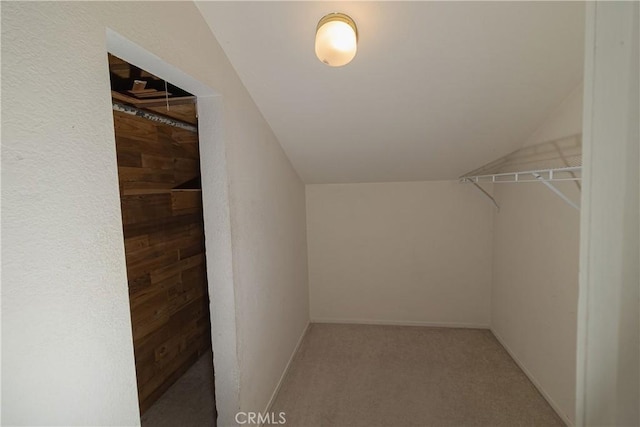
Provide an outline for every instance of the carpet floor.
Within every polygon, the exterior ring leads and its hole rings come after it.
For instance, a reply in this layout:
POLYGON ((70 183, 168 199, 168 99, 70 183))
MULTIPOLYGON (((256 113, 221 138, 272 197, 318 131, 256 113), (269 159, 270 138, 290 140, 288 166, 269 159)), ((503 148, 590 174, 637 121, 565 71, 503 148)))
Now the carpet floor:
POLYGON ((271 409, 273 413, 285 412, 286 427, 312 427, 475 426, 563 426, 562 421, 489 330, 390 326, 323 324, 312 324, 293 361, 271 409))
POLYGON ((154 403, 141 418, 141 427, 215 427, 216 423, 215 403, 213 379, 212 352, 207 352, 154 403))

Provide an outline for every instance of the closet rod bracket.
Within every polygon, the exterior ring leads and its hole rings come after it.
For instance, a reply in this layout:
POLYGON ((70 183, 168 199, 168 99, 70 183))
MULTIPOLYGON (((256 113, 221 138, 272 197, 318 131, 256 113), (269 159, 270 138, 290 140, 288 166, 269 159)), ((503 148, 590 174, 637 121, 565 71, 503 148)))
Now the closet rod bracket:
POLYGON ((568 204, 580 212, 580 206, 567 197, 563 192, 553 185, 550 181, 546 179, 538 173, 532 173, 532 176, 552 191, 568 204))
POLYGON ((462 182, 469 182, 473 184, 476 188, 484 194, 484 196, 486 196, 499 212, 500 208, 494 197, 484 189, 476 182, 469 180, 464 179, 462 182))

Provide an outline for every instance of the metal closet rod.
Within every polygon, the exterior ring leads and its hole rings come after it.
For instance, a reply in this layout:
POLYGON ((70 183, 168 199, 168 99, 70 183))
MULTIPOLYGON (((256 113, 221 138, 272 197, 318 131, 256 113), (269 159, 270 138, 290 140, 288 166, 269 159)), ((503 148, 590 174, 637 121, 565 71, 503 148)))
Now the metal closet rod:
POLYGON ((194 132, 198 131, 197 127, 191 124, 157 114, 128 105, 112 101, 112 109, 123 113, 140 117, 156 122, 167 125, 187 130, 194 132))

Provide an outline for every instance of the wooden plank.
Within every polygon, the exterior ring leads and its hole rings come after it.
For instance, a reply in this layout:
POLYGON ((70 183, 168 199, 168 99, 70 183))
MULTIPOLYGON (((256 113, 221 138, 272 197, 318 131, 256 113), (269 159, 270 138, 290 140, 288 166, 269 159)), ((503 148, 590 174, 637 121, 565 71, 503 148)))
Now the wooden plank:
POLYGON ((149 235, 149 242, 151 247, 161 247, 168 246, 176 250, 190 246, 202 240, 202 235, 195 234, 193 230, 197 228, 197 224, 187 224, 176 227, 168 228, 164 228, 149 235))
POLYGON ((126 114, 118 111, 114 111, 114 124, 116 137, 123 136, 129 139, 156 142, 157 140, 157 127, 150 121, 139 117, 126 114))
POLYGON ((163 281, 139 290, 139 291, 130 294, 130 306, 132 311, 136 311, 141 305, 156 297, 157 295, 164 294, 167 298, 168 304, 178 293, 182 292, 182 278, 179 274, 174 276, 170 277, 163 281))
POLYGON ((135 251, 145 248, 149 246, 149 235, 141 235, 135 237, 126 239, 124 240, 125 246, 125 253, 128 254, 135 251))
POLYGON ((200 171, 200 165, 198 160, 196 159, 180 157, 176 157, 175 162, 174 169, 181 172, 186 172, 191 173, 197 176, 200 171))
POLYGON ((149 334, 157 329, 168 321, 170 313, 170 309, 168 297, 165 293, 158 293, 151 298, 137 306, 135 310, 131 312, 132 331, 134 341, 139 339, 149 334))
POLYGON ((183 289, 187 289, 199 287, 204 289, 206 286, 205 279, 206 281, 206 270, 204 264, 201 264, 194 267, 188 269, 184 269, 181 274, 181 280, 183 284, 183 289))
POLYGON ((117 154, 117 161, 119 166, 140 167, 142 166, 142 157, 140 153, 133 152, 127 151, 118 151, 117 154))
POLYGON ((193 238, 193 229, 196 225, 197 221, 170 227, 164 227, 161 229, 153 230, 149 235, 149 239, 150 245, 156 245, 166 243, 172 244, 186 238, 193 238))
POLYGON ((171 191, 172 211, 187 209, 202 209, 201 190, 175 190, 175 189, 171 191))
MULTIPOLYGON (((163 317, 168 314, 167 327, 171 331, 170 336, 176 336, 184 334, 185 325, 191 322, 196 322, 206 314, 205 299, 205 288, 202 279, 198 282, 192 281, 191 286, 187 288, 178 296, 185 296, 189 301, 178 309, 172 309, 168 296, 168 292, 160 291, 150 296, 136 306, 141 321, 163 317)), ((171 281, 167 281, 167 287, 178 287, 177 283, 173 277, 171 281)), ((193 277, 202 277, 197 275, 193 277)))
MULTIPOLYGON (((112 98, 118 102, 122 102, 141 108, 146 108, 166 105, 167 101, 165 98, 157 99, 149 99, 143 100, 114 91, 111 91, 112 98)), ((177 105, 193 104, 196 103, 196 96, 186 96, 184 97, 170 97, 168 100, 170 106, 177 105)))
POLYGON ((188 123, 195 125, 197 124, 196 109, 196 104, 185 104, 183 105, 170 105, 169 109, 167 109, 166 105, 154 107, 147 107, 146 109, 156 113, 160 114, 188 123))
POLYGON ((172 155, 177 158, 183 158, 195 160, 199 161, 199 153, 197 143, 185 142, 183 143, 177 143, 172 146, 172 155))
POLYGON ((188 269, 196 266, 202 263, 204 258, 203 254, 199 254, 194 256, 187 258, 166 266, 155 270, 151 272, 151 282, 156 283, 165 279, 173 275, 178 274, 182 272, 182 270, 188 269))
POLYGON ((171 195, 167 193, 157 193, 155 194, 143 194, 127 196, 121 196, 121 204, 123 223, 125 225, 137 223, 145 223, 159 219, 165 218, 173 215, 171 205, 171 195))
POLYGON ((116 134, 116 151, 119 153, 136 153, 141 155, 153 155, 173 158, 173 144, 158 140, 157 135, 151 140, 143 139, 137 139, 122 135, 116 134))
MULTIPOLYGON (((128 285, 130 295, 140 291, 147 288, 151 286, 151 281, 149 273, 142 273, 135 276, 128 271, 128 285)), ((128 265, 127 268, 129 270, 128 265)))
POLYGON ((176 186, 182 184, 200 176, 200 172, 199 161, 194 159, 184 158, 177 157, 175 161, 174 172, 174 182, 176 182, 176 186))
POLYGON ((181 144, 185 144, 189 143, 197 146, 198 142, 198 133, 186 129, 176 128, 171 128, 171 138, 172 140, 181 144))
POLYGON ((179 261, 178 251, 164 252, 162 256, 145 260, 135 264, 127 263, 127 273, 129 278, 136 278, 148 274, 150 275, 154 271, 179 261))
MULTIPOLYGON (((142 270, 143 273, 149 272, 157 265, 152 262, 155 260, 161 260, 168 263, 176 262, 203 252, 202 239, 200 236, 193 236, 183 231, 181 235, 176 235, 176 238, 133 251, 127 253, 127 261, 132 270, 139 268, 146 267, 150 269, 149 271, 142 270), (181 258, 175 254, 182 254, 181 258)), ((167 265, 159 264, 161 268, 167 265)))
POLYGON ((161 192, 168 192, 166 191, 148 191, 151 190, 170 190, 176 185, 173 183, 143 182, 137 182, 133 181, 131 182, 120 182, 120 191, 121 195, 151 194, 161 192))
POLYGON ((138 101, 142 99, 148 99, 153 98, 154 100, 158 100, 162 99, 164 100, 172 94, 165 91, 161 91, 154 89, 144 89, 142 90, 132 90, 126 91, 131 95, 135 97, 138 101))
POLYGON ((180 248, 169 244, 164 244, 160 245, 152 246, 133 252, 127 253, 127 261, 133 266, 149 263, 156 259, 165 259, 168 255, 172 259, 176 258, 176 253, 179 253, 180 248))
MULTIPOLYGON (((136 100, 134 106, 142 108, 154 107, 166 105, 166 99, 149 99, 147 100, 136 100)), ((168 101, 170 106, 175 106, 187 104, 194 104, 197 100, 195 96, 185 96, 183 97, 170 97, 168 101)))
POLYGON ((144 365, 148 362, 153 362, 155 349, 171 337, 170 332, 172 332, 169 328, 165 327, 157 330, 135 341, 134 342, 134 348, 137 366, 141 361, 144 365))
POLYGON ((197 254, 204 253, 205 251, 204 242, 204 238, 196 243, 189 246, 185 247, 179 249, 179 255, 180 259, 188 258, 197 254))
POLYGON ((127 79, 129 78, 130 70, 130 65, 125 61, 113 55, 108 54, 110 72, 114 73, 120 77, 127 79))
POLYGON ((160 169, 173 169, 175 161, 174 157, 158 156, 147 154, 141 154, 141 166, 145 168, 160 169))
POLYGON ((181 310, 193 301, 201 298, 207 295, 206 275, 204 272, 204 266, 202 265, 190 269, 184 270, 181 275, 182 279, 180 291, 173 295, 171 295, 168 302, 169 306, 169 310, 171 315, 181 310))
POLYGON ((167 324, 171 336, 180 335, 187 324, 188 324, 192 321, 196 321, 206 315, 208 315, 208 299, 202 297, 194 300, 178 311, 172 314, 167 324))
POLYGON ((143 223, 128 224, 124 224, 124 232, 125 238, 133 237, 138 235, 151 233, 154 231, 165 228, 167 229, 184 225, 186 225, 202 221, 202 213, 200 212, 195 214, 179 216, 173 216, 164 218, 160 218, 156 220, 143 223))
POLYGON ((187 348, 187 343, 185 337, 181 336, 173 337, 163 345, 157 348, 155 354, 155 362, 159 369, 163 368, 179 357, 181 353, 188 354, 192 352, 186 352, 187 348))
POLYGON ((174 210, 173 213, 174 216, 189 215, 196 213, 197 213, 201 210, 198 208, 188 208, 186 209, 174 210))
POLYGON ((183 270, 181 275, 182 283, 182 291, 188 293, 194 291, 198 297, 205 294, 207 290, 206 273, 206 269, 203 263, 197 266, 189 269, 183 270))
POLYGON ((190 233, 191 235, 200 237, 204 238, 204 226, 202 221, 200 221, 194 223, 190 225, 190 233))
MULTIPOLYGON (((119 102, 123 102, 125 103, 132 104, 137 101, 134 97, 126 95, 116 91, 111 91, 112 99, 119 102)), ((129 77, 128 74, 130 73, 127 73, 127 78, 129 77)))
POLYGON ((128 167, 124 166, 118 168, 120 178, 120 182, 141 182, 164 183, 175 185, 176 181, 175 177, 176 173, 174 171, 165 169, 157 169, 145 167, 128 167))
POLYGON ((124 196, 140 195, 153 194, 170 194, 171 189, 170 188, 160 189, 142 189, 139 188, 135 189, 122 189, 121 191, 121 195, 124 196))
POLYGON ((142 366, 138 366, 138 360, 145 366, 153 365, 151 369, 145 369, 146 375, 139 377, 139 386, 160 381, 169 374, 176 360, 180 360, 186 355, 204 350, 209 342, 207 326, 199 320, 208 315, 203 297, 191 302, 178 313, 170 317, 162 331, 158 331, 151 333, 137 341, 136 360, 138 372, 143 371, 142 366), (183 351, 171 351, 177 347, 183 351), (187 344, 186 348, 183 343, 187 344))

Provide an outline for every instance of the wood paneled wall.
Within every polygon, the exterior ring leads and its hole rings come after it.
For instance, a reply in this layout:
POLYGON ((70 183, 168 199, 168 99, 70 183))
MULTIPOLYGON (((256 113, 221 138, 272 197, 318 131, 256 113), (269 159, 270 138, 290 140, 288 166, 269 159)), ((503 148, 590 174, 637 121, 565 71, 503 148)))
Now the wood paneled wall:
POLYGON ((124 237, 140 408, 141 414, 211 346, 209 310, 204 252, 204 238, 201 189, 174 189, 199 177, 198 137, 196 133, 114 111, 114 117, 124 237))

